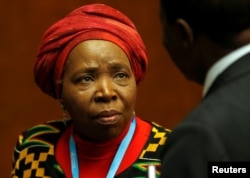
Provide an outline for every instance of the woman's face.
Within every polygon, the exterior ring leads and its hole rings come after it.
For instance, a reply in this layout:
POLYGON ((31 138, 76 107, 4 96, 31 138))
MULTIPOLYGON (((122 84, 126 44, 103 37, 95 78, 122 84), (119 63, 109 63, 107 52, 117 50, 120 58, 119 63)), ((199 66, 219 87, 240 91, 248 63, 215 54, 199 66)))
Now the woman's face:
POLYGON ((81 137, 92 140, 101 141, 113 138, 119 135, 126 127, 131 120, 132 114, 134 110, 136 99, 137 88, 134 76, 132 72, 128 58, 121 48, 111 42, 102 40, 88 40, 77 45, 71 52, 68 57, 63 78, 62 87, 62 94, 61 101, 71 117, 73 121, 75 130, 81 137))

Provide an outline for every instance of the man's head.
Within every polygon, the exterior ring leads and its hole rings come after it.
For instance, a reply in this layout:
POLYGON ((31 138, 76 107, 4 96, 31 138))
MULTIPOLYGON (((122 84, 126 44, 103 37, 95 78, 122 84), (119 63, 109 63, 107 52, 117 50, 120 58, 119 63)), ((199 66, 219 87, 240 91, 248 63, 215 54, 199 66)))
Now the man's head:
POLYGON ((242 32, 247 30, 250 25, 250 0, 161 0, 161 17, 163 25, 164 35, 164 43, 174 61, 186 77, 199 83, 204 83, 204 78, 209 67, 217 60, 228 52, 244 44, 248 43, 250 39, 246 37, 242 38, 242 32))

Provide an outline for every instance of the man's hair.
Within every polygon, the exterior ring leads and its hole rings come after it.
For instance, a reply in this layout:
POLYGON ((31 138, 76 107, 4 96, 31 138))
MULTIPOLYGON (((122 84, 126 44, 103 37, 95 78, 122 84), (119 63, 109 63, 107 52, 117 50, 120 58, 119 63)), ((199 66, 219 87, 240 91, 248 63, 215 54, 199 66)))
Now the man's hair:
POLYGON ((161 11, 167 18, 169 24, 173 23, 177 18, 181 18, 188 22, 196 34, 200 32, 204 33, 208 36, 214 41, 221 44, 228 45, 232 46, 234 36, 243 30, 250 27, 250 0, 160 0, 161 6, 161 11))

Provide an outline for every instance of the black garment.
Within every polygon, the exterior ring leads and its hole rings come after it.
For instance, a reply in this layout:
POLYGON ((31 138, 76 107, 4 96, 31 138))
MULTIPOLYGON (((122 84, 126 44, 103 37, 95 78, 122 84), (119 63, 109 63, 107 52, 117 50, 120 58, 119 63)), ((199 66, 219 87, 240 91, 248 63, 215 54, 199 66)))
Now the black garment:
POLYGON ((205 97, 195 110, 184 119, 184 121, 175 128, 168 138, 167 147, 164 158, 162 168, 162 177, 167 178, 206 178, 208 173, 208 161, 250 161, 250 54, 247 54, 229 67, 215 80, 205 97))

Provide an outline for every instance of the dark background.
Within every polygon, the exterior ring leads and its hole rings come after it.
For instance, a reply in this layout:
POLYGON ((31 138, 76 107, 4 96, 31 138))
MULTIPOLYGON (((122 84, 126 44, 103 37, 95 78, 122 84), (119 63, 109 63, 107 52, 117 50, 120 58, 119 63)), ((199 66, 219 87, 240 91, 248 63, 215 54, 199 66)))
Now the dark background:
POLYGON ((1 0, 0 5, 0 90, 0 140, 2 143, 0 145, 0 175, 4 178, 10 177, 12 154, 14 146, 20 132, 36 124, 49 120, 58 119, 62 119, 62 114, 60 106, 57 101, 42 93, 38 87, 34 84, 33 75, 33 66, 37 49, 42 35, 47 28, 53 23, 64 16, 77 7, 88 3, 101 2, 112 6, 118 9, 127 15, 135 24, 145 43, 148 50, 149 58, 149 68, 145 80, 139 85, 138 92, 138 97, 136 109, 136 114, 144 119, 154 121, 168 128, 172 128, 199 102, 201 95, 201 87, 191 82, 187 81, 184 77, 171 61, 162 44, 161 38, 162 34, 159 16, 159 5, 157 0, 98 0, 30 0, 1 0))

